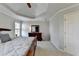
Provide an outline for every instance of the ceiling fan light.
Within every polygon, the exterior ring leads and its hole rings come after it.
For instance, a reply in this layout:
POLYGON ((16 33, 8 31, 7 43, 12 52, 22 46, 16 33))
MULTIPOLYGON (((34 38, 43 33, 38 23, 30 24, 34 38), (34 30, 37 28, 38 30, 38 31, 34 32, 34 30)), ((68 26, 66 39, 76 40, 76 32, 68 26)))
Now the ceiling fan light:
POLYGON ((31 8, 31 4, 29 3, 27 3, 28 7, 31 8))

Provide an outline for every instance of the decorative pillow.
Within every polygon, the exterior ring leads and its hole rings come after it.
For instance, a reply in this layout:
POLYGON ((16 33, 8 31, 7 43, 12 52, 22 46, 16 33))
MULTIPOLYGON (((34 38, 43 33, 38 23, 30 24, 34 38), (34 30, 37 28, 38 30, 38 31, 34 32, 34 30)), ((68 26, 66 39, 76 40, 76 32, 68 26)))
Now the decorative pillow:
POLYGON ((4 43, 10 41, 11 41, 11 37, 10 39, 9 34, 0 34, 1 42, 4 43))
POLYGON ((1 37, 0 39, 0 45, 1 43, 1 37))

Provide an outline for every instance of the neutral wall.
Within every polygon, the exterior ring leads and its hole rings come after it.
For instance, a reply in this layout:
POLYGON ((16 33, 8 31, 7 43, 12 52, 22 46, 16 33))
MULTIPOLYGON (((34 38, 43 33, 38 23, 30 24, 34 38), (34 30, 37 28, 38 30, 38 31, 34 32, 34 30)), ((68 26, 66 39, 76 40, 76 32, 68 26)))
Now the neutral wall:
POLYGON ((70 12, 69 12, 65 14, 64 15, 65 11, 56 15, 54 18, 51 18, 50 23, 50 37, 51 41, 57 48, 62 49, 66 52, 67 52, 73 55, 79 55, 79 10, 74 11, 70 12))
MULTIPOLYGON (((42 34, 43 40, 49 40, 50 39, 49 36, 50 38, 49 29, 49 22, 47 21, 28 21, 23 23, 27 24, 25 25, 31 27, 31 25, 39 25, 40 26, 39 30, 42 34)), ((31 32, 31 30, 29 29, 27 29, 27 32, 31 32)))
MULTIPOLYGON (((5 15, 0 13, 0 28, 7 28, 11 29, 11 31, 6 33, 9 33, 10 37, 13 38, 15 37, 14 30, 14 21, 17 21, 15 20, 14 19, 9 17, 5 15)), ((49 36, 49 22, 47 21, 28 21, 23 23, 27 23, 25 24, 29 26, 34 25, 40 25, 40 32, 42 32, 43 41, 44 40, 49 40, 50 39, 49 36)), ((28 30, 25 31, 29 32, 29 28, 28 30)), ((27 27, 26 26, 26 28, 27 28, 27 27)))
POLYGON ((57 47, 55 48, 62 49, 63 51, 64 47, 64 17, 62 13, 60 13, 55 16, 56 17, 51 18, 49 23, 50 25, 50 36, 51 42, 57 47))
POLYGON ((0 13, 0 28, 4 28, 11 29, 11 31, 7 31, 8 34, 9 32, 10 37, 13 38, 14 38, 13 25, 14 20, 11 18, 5 15, 0 13))

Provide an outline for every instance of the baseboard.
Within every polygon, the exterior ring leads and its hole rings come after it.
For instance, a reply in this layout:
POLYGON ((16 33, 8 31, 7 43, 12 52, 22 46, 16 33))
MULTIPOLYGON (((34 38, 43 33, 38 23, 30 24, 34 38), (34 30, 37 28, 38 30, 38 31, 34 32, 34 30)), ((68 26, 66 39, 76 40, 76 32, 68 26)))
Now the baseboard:
POLYGON ((53 44, 55 48, 60 51, 68 54, 71 56, 75 56, 74 55, 63 50, 59 48, 53 43, 51 41, 52 46, 53 44))

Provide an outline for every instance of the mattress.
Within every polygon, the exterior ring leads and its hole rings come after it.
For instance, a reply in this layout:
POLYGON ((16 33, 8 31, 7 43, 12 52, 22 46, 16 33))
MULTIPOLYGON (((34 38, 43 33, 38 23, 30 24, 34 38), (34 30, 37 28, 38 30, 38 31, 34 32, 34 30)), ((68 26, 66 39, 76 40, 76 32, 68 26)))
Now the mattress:
POLYGON ((4 43, 0 44, 0 56, 22 56, 26 53, 25 52, 27 53, 31 45, 33 40, 34 40, 34 37, 30 37, 24 38, 21 37, 17 38, 11 41, 4 43))

